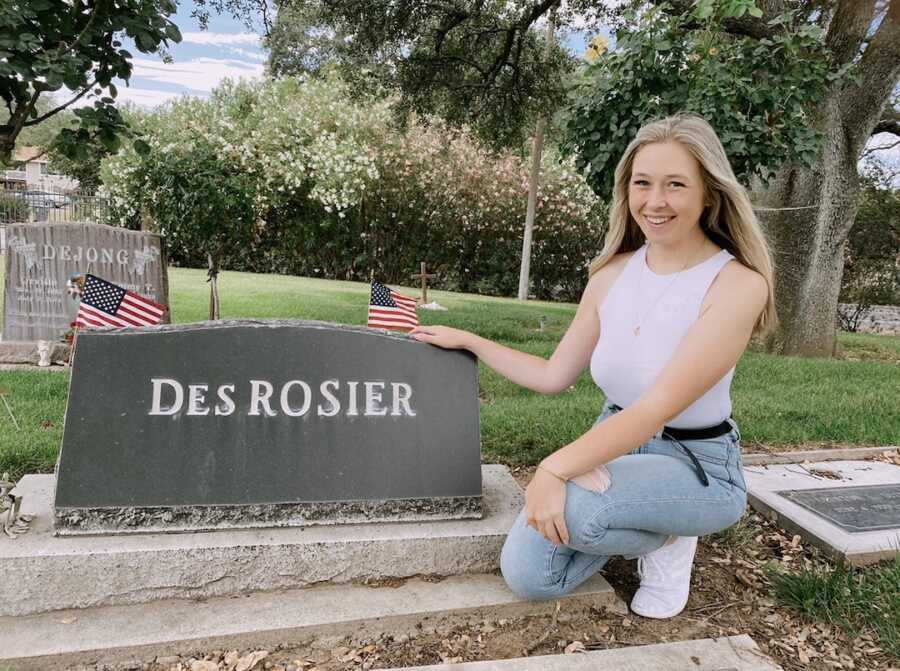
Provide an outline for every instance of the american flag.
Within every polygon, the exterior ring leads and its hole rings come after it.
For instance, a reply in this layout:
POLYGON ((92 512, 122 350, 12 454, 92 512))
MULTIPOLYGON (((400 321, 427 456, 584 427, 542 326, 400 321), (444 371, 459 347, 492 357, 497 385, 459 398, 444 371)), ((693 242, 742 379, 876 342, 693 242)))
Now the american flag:
POLYGON ((379 282, 372 282, 371 289, 367 327, 403 330, 408 330, 418 325, 415 300, 397 293, 379 282))
POLYGON ((76 327, 92 327, 111 326, 115 327, 148 326, 160 323, 167 307, 95 276, 86 274, 84 288, 75 322, 76 327))

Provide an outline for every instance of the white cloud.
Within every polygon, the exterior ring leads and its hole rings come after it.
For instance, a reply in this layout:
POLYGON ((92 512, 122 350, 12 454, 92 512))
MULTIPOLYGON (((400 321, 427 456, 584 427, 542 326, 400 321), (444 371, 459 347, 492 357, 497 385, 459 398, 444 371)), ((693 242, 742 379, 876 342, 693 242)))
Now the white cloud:
POLYGON ((249 44, 258 45, 260 41, 260 35, 253 33, 221 33, 199 32, 186 32, 182 34, 182 40, 181 44, 189 43, 216 46, 220 46, 240 44, 249 44))
POLYGON ((256 79, 262 77, 264 73, 263 63, 253 63, 232 59, 200 58, 168 63, 142 58, 134 58, 132 82, 140 87, 142 80, 173 87, 175 87, 174 96, 183 91, 194 94, 210 92, 223 78, 240 79, 256 79))
POLYGON ((118 94, 116 100, 121 103, 129 102, 142 107, 156 107, 183 94, 179 91, 165 91, 161 90, 126 87, 118 87, 118 94))
POLYGON ((265 61, 266 55, 262 52, 256 52, 237 47, 227 47, 227 51, 247 59, 255 61, 265 61))

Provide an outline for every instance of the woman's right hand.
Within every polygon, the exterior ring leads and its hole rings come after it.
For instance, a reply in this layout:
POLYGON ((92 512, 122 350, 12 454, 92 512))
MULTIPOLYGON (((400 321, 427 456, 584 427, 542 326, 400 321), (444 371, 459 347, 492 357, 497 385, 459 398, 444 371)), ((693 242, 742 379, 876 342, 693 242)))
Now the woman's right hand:
POLYGON ((410 330, 409 335, 419 341, 438 346, 447 349, 467 349, 475 336, 471 332, 440 325, 430 326, 424 326, 420 325, 410 330))

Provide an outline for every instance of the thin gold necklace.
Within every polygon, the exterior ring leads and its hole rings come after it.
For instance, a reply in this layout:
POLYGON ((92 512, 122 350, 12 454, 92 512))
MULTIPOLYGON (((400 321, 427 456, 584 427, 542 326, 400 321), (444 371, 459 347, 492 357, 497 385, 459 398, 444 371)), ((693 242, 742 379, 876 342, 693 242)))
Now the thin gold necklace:
MULTIPOLYGON (((688 257, 683 266, 678 272, 674 273, 672 278, 647 309, 640 315, 637 308, 637 300, 634 313, 634 326, 632 330, 634 336, 639 337, 641 326, 644 320, 651 311, 666 293, 688 266, 690 262, 697 254, 688 257)), ((649 244, 644 253, 638 280, 637 296, 640 297, 640 290, 645 268, 648 265, 646 255, 649 250, 649 244)))

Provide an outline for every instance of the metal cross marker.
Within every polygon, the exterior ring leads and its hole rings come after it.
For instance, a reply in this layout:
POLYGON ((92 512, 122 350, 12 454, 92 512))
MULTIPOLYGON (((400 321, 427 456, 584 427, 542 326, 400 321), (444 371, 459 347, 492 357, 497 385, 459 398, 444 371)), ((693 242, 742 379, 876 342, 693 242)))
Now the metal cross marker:
POLYGON ((421 270, 420 273, 410 275, 412 279, 421 278, 422 295, 421 302, 423 304, 427 304, 427 278, 438 276, 435 274, 428 274, 426 271, 426 262, 421 262, 420 266, 421 270))

